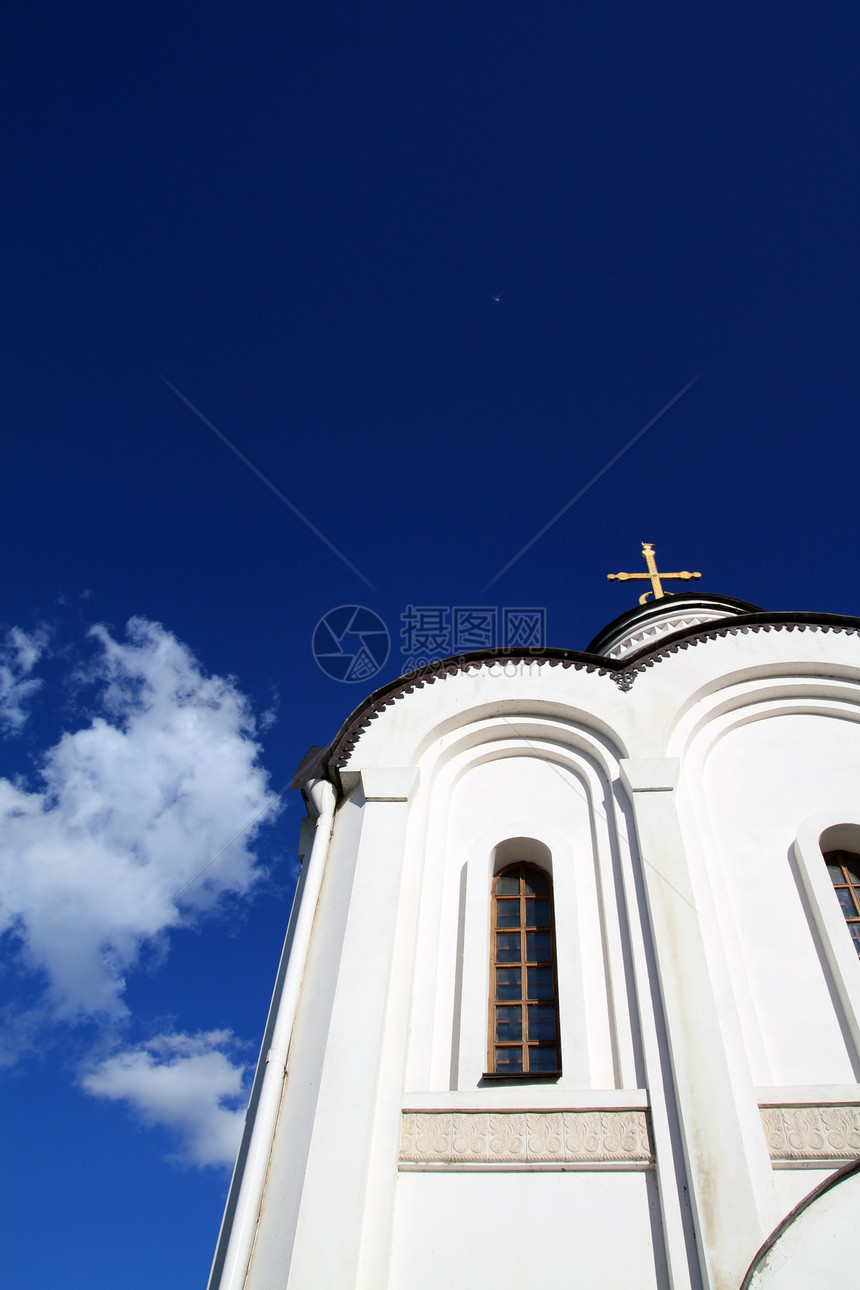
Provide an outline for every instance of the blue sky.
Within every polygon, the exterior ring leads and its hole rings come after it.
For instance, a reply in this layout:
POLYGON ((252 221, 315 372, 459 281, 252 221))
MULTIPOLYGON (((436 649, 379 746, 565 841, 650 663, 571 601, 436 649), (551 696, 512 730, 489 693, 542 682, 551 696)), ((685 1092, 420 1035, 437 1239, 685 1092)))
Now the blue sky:
POLYGON ((404 4, 49 6, 35 2, 11 18, 4 39, 3 543, 5 592, 0 615, 2 1065, 5 1135, 0 1272, 7 1283, 184 1287, 204 1281, 216 1238, 243 1098, 261 1034, 295 879, 300 803, 282 790, 309 745, 327 743, 365 692, 403 670, 400 632, 407 607, 544 608, 547 644, 580 649, 639 592, 606 579, 607 572, 641 567, 640 542, 654 541, 661 568, 702 570, 700 587, 771 608, 857 613, 854 502, 860 457, 857 432, 857 8, 846 3, 696 6, 404 4), (388 662, 367 683, 337 683, 315 665, 310 638, 327 610, 359 603, 379 615, 392 637, 388 662), (487 590, 487 583, 694 377, 696 382, 487 590), (212 430, 215 426, 283 497, 279 498, 212 430))

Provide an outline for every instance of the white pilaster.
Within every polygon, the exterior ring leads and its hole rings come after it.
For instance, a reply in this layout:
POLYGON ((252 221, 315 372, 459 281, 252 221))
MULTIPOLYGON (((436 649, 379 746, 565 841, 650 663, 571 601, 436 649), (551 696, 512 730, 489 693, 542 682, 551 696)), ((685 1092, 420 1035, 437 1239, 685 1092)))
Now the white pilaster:
POLYGON ((768 1233, 761 1215, 764 1198, 757 1196, 748 1159, 749 1147, 736 1103, 674 799, 679 770, 677 759, 621 760, 621 777, 633 803, 645 889, 691 1193, 703 1281, 708 1290, 737 1290, 750 1260, 768 1233))
POLYGON ((375 1201, 367 1192, 379 1081, 383 1075, 385 1022, 398 914, 409 795, 417 780, 417 769, 370 769, 360 772, 365 799, 353 889, 310 1148, 287 1290, 339 1290, 357 1283, 364 1209, 375 1201))
MULTIPOLYGON (((317 813, 310 854, 298 884, 265 1033, 263 1049, 253 1087, 241 1145, 210 1278, 210 1290, 241 1290, 245 1282, 264 1192, 277 1119, 283 1091, 288 1050, 320 889, 323 880, 334 818, 335 796, 331 783, 317 778, 306 785, 307 796, 317 813)), ((304 829, 306 840, 310 830, 304 829)))

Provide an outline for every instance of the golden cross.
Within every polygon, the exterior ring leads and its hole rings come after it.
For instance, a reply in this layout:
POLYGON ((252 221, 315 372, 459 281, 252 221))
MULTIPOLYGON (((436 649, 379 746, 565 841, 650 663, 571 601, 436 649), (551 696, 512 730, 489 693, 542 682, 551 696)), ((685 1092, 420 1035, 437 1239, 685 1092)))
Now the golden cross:
POLYGON ((652 591, 644 593, 639 599, 639 604, 645 604, 653 593, 654 600, 673 594, 663 590, 660 579, 683 580, 701 579, 701 572, 684 571, 673 573, 658 573, 653 544, 642 542, 642 552, 645 558, 648 572, 644 572, 608 574, 608 579, 621 581, 634 580, 651 580, 652 591))

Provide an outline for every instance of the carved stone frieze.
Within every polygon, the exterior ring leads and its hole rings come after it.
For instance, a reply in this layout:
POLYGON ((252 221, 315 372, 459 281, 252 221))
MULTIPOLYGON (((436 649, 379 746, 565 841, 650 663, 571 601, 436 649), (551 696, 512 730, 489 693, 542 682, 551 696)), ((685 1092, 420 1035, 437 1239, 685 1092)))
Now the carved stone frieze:
POLYGON ((778 1107, 766 1106, 761 1108, 762 1121, 771 1158, 775 1161, 808 1160, 846 1160, 860 1157, 860 1105, 831 1105, 826 1106, 778 1107))
POLYGON ((457 1165, 510 1166, 515 1164, 567 1167, 578 1164, 629 1163, 640 1167, 653 1161, 646 1110, 598 1110, 590 1111, 528 1112, 403 1112, 400 1163, 413 1166, 457 1165))

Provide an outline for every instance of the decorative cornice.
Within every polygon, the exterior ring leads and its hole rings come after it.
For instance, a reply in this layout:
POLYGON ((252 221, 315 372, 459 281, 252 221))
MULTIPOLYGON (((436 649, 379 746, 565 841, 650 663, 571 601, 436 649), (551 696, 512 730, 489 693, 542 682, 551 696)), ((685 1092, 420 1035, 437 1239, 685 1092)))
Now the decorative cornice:
POLYGON ((472 1167, 493 1168, 534 1167, 567 1169, 578 1166, 613 1166, 646 1167, 654 1163, 646 1111, 594 1110, 590 1111, 477 1113, 473 1112, 402 1113, 401 1168, 472 1167))
POLYGON ((604 654, 608 659, 618 660, 623 659, 651 645, 656 640, 690 628, 699 627, 705 623, 717 621, 726 616, 710 612, 698 612, 679 613, 663 620, 645 624, 607 649, 604 654))
POLYGON ((600 631, 586 647, 586 652, 613 656, 614 646, 621 640, 635 634, 645 626, 658 624, 668 616, 686 615, 703 611, 709 614, 711 620, 766 612, 759 606, 743 600, 696 591, 665 595, 659 600, 651 600, 644 606, 638 604, 629 608, 600 631))
POLYGON ((725 637, 775 632, 814 632, 854 635, 860 635, 860 620, 854 619, 828 622, 810 615, 795 616, 760 615, 756 617, 767 621, 752 621, 738 618, 731 620, 723 626, 705 631, 680 632, 673 635, 660 647, 639 653, 628 661, 627 666, 612 674, 612 679, 626 692, 631 688, 636 678, 653 665, 681 651, 703 643, 725 637))
POLYGON ((661 643, 616 660, 601 655, 551 648, 520 652, 503 649, 478 651, 447 659, 399 678, 371 694, 341 728, 325 758, 327 766, 336 771, 345 765, 364 730, 388 707, 414 691, 456 675, 500 664, 506 666, 560 667, 609 677, 623 693, 629 692, 638 676, 656 664, 683 650, 725 637, 773 632, 813 632, 860 635, 860 618, 804 613, 778 614, 761 613, 736 616, 708 630, 687 628, 660 639, 661 643))
POLYGON ((547 666, 608 675, 613 665, 605 666, 606 660, 582 656, 573 651, 543 650, 537 655, 496 650, 450 658, 408 674, 371 695, 366 702, 345 724, 332 745, 330 754, 331 764, 339 769, 344 766, 363 732, 383 711, 408 694, 452 676, 499 664, 503 666, 547 666))
POLYGON ((762 1122, 771 1159, 776 1162, 819 1160, 846 1160, 860 1157, 860 1105, 848 1105, 760 1107, 762 1122))

